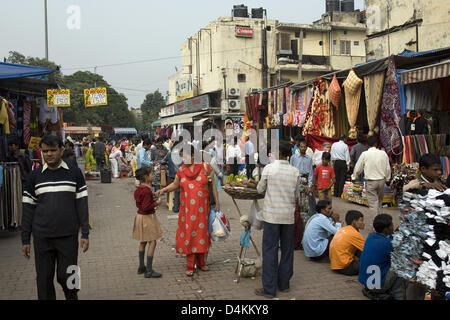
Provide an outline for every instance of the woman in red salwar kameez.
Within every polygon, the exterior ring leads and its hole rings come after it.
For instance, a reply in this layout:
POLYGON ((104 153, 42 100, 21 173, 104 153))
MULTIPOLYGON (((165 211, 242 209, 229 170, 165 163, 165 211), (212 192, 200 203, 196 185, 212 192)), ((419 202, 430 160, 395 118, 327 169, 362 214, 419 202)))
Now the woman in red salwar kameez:
MULTIPOLYGON (((174 182, 156 193, 158 197, 162 194, 170 192, 180 188, 180 208, 178 220, 178 227, 176 235, 176 252, 179 254, 185 254, 187 258, 186 275, 193 276, 195 269, 195 265, 203 271, 209 271, 205 259, 207 253, 211 242, 208 230, 208 220, 210 209, 210 192, 208 183, 208 179, 214 181, 214 170, 207 163, 194 163, 194 149, 191 145, 186 148, 186 155, 183 155, 183 163, 178 170, 174 182)), ((215 183, 213 182, 211 185, 216 205, 216 209, 219 210, 219 206, 218 195, 215 183)))

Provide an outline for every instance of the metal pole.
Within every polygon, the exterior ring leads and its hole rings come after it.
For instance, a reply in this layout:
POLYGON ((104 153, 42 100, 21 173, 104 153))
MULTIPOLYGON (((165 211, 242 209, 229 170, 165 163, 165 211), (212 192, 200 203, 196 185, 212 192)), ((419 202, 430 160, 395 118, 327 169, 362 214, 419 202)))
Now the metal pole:
POLYGON ((47 14, 47 0, 44 0, 45 14, 45 58, 48 62, 48 31, 47 14))
POLYGON ((302 67, 303 49, 303 42, 304 32, 302 28, 300 31, 300 46, 299 50, 298 73, 298 82, 302 82, 302 67))

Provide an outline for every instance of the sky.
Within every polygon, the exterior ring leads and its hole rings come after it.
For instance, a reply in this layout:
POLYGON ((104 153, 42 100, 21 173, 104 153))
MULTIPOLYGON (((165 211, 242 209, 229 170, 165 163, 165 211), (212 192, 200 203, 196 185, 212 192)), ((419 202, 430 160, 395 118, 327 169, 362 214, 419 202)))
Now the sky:
MULTIPOLYGON (((250 13, 252 8, 264 7, 267 11, 268 19, 275 19, 287 23, 301 23, 308 24, 320 19, 325 10, 325 0, 286 0, 282 1, 268 0, 238 0, 234 1, 222 0, 70 0, 48 0, 48 43, 49 59, 61 66, 63 74, 68 75, 79 70, 97 72, 117 91, 125 94, 130 108, 139 108, 146 95, 158 89, 164 95, 168 89, 168 78, 182 68, 180 47, 185 40, 219 17, 230 16, 233 5, 246 4, 250 13)), ((9 55, 9 51, 17 51, 26 56, 45 58, 45 29, 44 0, 2 0, 0 8, 0 60, 9 55)), ((364 9, 364 0, 355 0, 355 9, 364 9)))

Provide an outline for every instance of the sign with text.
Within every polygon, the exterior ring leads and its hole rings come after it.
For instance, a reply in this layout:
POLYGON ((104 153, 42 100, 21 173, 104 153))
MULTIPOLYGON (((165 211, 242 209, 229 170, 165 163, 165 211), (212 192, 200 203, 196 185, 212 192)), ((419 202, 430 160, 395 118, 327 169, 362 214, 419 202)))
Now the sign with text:
POLYGON ((107 93, 106 88, 94 88, 90 89, 85 89, 84 92, 84 96, 85 106, 87 107, 98 106, 107 105, 107 93))
POLYGON ((179 102, 174 104, 175 114, 178 114, 188 112, 194 112, 198 111, 207 110, 210 106, 210 100, 209 95, 205 94, 207 95, 198 96, 194 98, 179 102))
POLYGON ((253 28, 249 27, 236 26, 235 33, 236 37, 251 38, 253 37, 253 28))
POLYGON ((70 105, 70 90, 68 89, 47 89, 47 105, 50 107, 69 107, 70 105))
POLYGON ((40 148, 39 144, 41 140, 41 138, 39 137, 31 137, 30 140, 28 147, 29 150, 40 150, 40 148))
POLYGON ((174 109, 174 105, 172 105, 167 107, 161 108, 160 115, 160 117, 164 117, 171 116, 175 114, 174 109))
POLYGON ((188 98, 192 98, 194 96, 193 87, 192 76, 190 73, 189 75, 185 75, 180 77, 176 82, 176 101, 180 101, 188 98))

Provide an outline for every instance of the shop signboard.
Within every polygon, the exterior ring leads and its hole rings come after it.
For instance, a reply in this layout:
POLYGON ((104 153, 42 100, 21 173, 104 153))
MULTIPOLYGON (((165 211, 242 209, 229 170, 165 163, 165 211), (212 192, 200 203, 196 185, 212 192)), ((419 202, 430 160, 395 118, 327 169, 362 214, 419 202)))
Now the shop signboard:
POLYGON ((165 107, 161 108, 160 115, 160 117, 166 117, 174 115, 176 113, 174 112, 175 108, 174 105, 172 105, 165 107))
POLYGON ((48 107, 69 107, 70 105, 70 89, 47 89, 47 103, 48 107))
POLYGON ((39 137, 31 137, 30 140, 28 147, 29 150, 40 150, 40 148, 39 144, 41 140, 41 138, 39 137))
POLYGON ((197 96, 197 97, 178 102, 174 104, 175 112, 175 114, 179 114, 189 112, 194 112, 198 111, 207 110, 210 106, 210 100, 209 95, 205 94, 207 95, 197 96))
POLYGON ((253 28, 250 27, 236 26, 235 33, 236 37, 249 38, 253 38, 253 28))
POLYGON ((176 82, 176 101, 179 101, 194 97, 193 87, 192 76, 190 73, 189 75, 185 75, 180 77, 176 82))
POLYGON ((93 88, 89 89, 84 89, 84 96, 85 106, 88 107, 107 105, 107 93, 106 88, 93 88))

